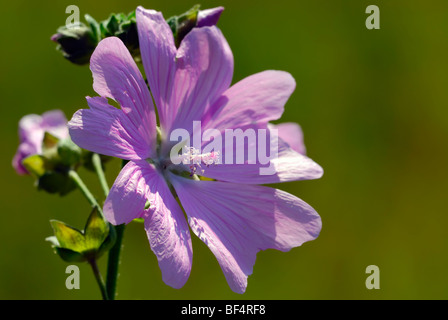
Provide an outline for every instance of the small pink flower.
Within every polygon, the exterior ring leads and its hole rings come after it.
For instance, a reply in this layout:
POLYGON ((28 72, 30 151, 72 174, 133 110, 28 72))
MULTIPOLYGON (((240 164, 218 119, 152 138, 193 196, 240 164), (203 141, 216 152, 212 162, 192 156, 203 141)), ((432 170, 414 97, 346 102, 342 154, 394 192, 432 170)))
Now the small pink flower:
POLYGON ((41 154, 42 150, 42 145, 45 132, 48 132, 58 138, 63 139, 69 137, 66 118, 63 112, 59 110, 53 110, 44 113, 42 116, 34 114, 24 116, 19 122, 19 135, 20 143, 16 153, 13 159, 12 164, 18 174, 24 175, 25 174, 29 174, 25 167, 22 164, 22 160, 31 155, 37 154, 41 154))

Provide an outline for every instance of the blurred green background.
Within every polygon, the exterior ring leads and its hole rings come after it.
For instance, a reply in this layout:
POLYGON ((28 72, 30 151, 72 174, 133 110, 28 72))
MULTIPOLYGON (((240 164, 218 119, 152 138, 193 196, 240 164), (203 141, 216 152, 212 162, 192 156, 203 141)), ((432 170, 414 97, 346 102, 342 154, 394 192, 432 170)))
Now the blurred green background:
MULTIPOLYGON (((323 228, 319 238, 287 253, 270 250, 259 253, 246 293, 240 296, 230 290, 215 258, 200 240, 193 238, 194 256, 191 276, 184 288, 177 290, 165 285, 141 224, 134 223, 128 226, 125 236, 118 290, 120 299, 448 299, 448 217, 447 213, 448 165, 448 2, 443 0, 422 2, 341 0, 269 1, 203 0, 202 8, 225 6, 219 25, 231 46, 235 59, 234 82, 254 73, 268 69, 286 70, 296 78, 297 88, 288 103, 282 121, 297 121, 303 128, 309 156, 326 170, 323 179, 282 184, 281 188, 298 196, 313 206, 322 216, 323 228), (366 6, 377 4, 381 11, 381 30, 366 30, 366 6), (381 289, 368 291, 365 286, 367 265, 377 265, 381 272, 381 289)), ((2 107, 1 143, 3 150, 1 161, 0 299, 100 299, 100 294, 88 264, 81 264, 81 290, 67 290, 65 286, 67 264, 58 258, 44 239, 53 233, 48 220, 56 218, 82 229, 90 208, 78 190, 64 198, 36 191, 31 178, 17 176, 10 165, 18 143, 17 124, 22 115, 60 108, 69 119, 77 109, 86 107, 85 96, 94 94, 89 67, 74 66, 63 58, 49 38, 66 19, 65 7, 72 4, 78 5, 82 16, 87 13, 99 20, 106 19, 111 12, 130 12, 140 5, 162 11, 166 17, 183 12, 199 1, 171 0, 109 1, 33 1, 16 0, 2 3, 2 41, 0 55, 0 92, 2 107)), ((101 196, 99 185, 93 173, 81 170, 80 174, 95 193, 101 196)), ((120 162, 115 161, 108 166, 107 173, 110 185, 119 171, 120 162)), ((105 257, 100 260, 100 268, 105 273, 105 257)))

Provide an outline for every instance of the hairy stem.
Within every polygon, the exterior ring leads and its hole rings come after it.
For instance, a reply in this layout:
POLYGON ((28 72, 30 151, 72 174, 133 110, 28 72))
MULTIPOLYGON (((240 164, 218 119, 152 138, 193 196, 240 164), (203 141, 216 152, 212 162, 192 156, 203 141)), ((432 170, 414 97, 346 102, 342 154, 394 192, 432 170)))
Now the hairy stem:
POLYGON ((97 201, 90 191, 84 183, 76 171, 72 170, 71 169, 68 173, 69 176, 75 183, 85 197, 92 206, 97 206, 101 213, 101 209, 97 201))
POLYGON ((102 296, 103 300, 109 300, 107 291, 101 274, 99 270, 95 259, 92 259, 88 261, 91 266, 96 280, 101 291, 102 296))
POLYGON ((116 291, 118 276, 119 271, 120 257, 122 246, 122 242, 125 228, 125 224, 121 224, 123 225, 118 225, 114 227, 116 232, 116 241, 113 247, 110 249, 108 259, 108 265, 107 274, 106 285, 108 296, 110 300, 114 300, 116 295, 116 291))
MULTIPOLYGON (((116 241, 113 247, 110 249, 108 259, 108 267, 107 274, 106 285, 108 296, 110 300, 114 300, 116 296, 116 290, 119 271, 120 258, 122 246, 122 242, 124 234, 125 228, 125 224, 121 224, 114 227, 116 232, 116 241)), ((123 160, 122 165, 122 169, 128 161, 123 160)))

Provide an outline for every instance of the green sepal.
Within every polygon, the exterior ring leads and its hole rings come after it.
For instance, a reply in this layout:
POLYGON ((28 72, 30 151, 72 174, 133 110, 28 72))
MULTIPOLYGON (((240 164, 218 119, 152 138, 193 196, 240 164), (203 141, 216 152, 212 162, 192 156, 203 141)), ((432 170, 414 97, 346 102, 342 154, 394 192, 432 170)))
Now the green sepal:
POLYGON ((85 240, 85 244, 86 250, 96 249, 100 248, 102 244, 109 234, 109 226, 108 222, 104 220, 104 219, 96 206, 92 211, 87 221, 84 231, 85 240))
POLYGON ((184 13, 178 16, 174 16, 167 19, 167 22, 171 29, 173 33, 174 38, 176 47, 179 47, 181 42, 186 35, 197 25, 197 17, 200 9, 200 5, 196 5, 184 13))
POLYGON ((109 223, 109 233, 105 240, 103 242, 99 250, 98 251, 98 255, 101 256, 105 253, 109 251, 114 245, 116 241, 117 236, 116 231, 114 226, 109 223))
POLYGON ((58 141, 57 146, 57 152, 59 156, 60 160, 61 163, 67 166, 75 166, 80 163, 81 159, 81 148, 79 147, 68 137, 69 138, 63 139, 58 141))
POLYGON ((55 235, 46 239, 47 241, 51 242, 56 252, 64 261, 73 262, 81 262, 99 258, 113 246, 116 240, 116 234, 115 230, 102 216, 97 207, 95 207, 90 214, 83 232, 61 221, 53 220, 50 221, 55 235))
POLYGON ((50 236, 45 239, 45 240, 50 242, 55 251, 55 253, 61 257, 64 261, 69 262, 82 262, 86 261, 86 257, 80 253, 77 252, 72 250, 60 247, 60 244, 56 237, 57 236, 50 236))
POLYGON ((132 221, 138 223, 144 223, 144 218, 135 218, 137 219, 133 219, 132 221))
POLYGON ((96 42, 99 42, 101 39, 101 35, 100 26, 98 22, 91 16, 89 14, 85 14, 85 16, 84 17, 88 24, 92 32, 92 38, 96 40, 96 42))
POLYGON ((74 28, 67 28, 65 25, 57 29, 57 34, 52 37, 52 40, 58 43, 57 50, 61 51, 64 57, 75 64, 82 65, 88 64, 90 60, 90 57, 99 41, 98 37, 99 35, 97 25, 93 24, 93 19, 88 20, 89 26, 87 26, 83 23, 80 23, 78 27, 74 28))
POLYGON ((29 156, 22 160, 23 165, 27 170, 29 172, 33 175, 38 178, 45 174, 47 167, 47 160, 41 155, 35 154, 37 155, 33 155, 29 156))
POLYGON ((105 33, 102 33, 102 37, 105 38, 105 37, 114 36, 115 34, 118 30, 119 26, 119 22, 115 14, 112 14, 109 18, 101 23, 103 26, 102 31, 105 33))
POLYGON ((77 252, 67 249, 58 247, 54 247, 54 249, 57 255, 62 259, 67 262, 82 262, 87 261, 87 257, 77 252))
POLYGON ((58 143, 60 139, 57 137, 46 131, 43 138, 42 145, 42 153, 45 157, 49 158, 53 157, 56 151, 56 148, 58 143))
POLYGON ((63 222, 56 220, 51 220, 50 222, 54 231, 55 236, 59 245, 57 246, 77 252, 82 252, 85 248, 85 242, 83 233, 79 230, 66 224, 63 222))
MULTIPOLYGON (((92 17, 86 14, 85 18, 87 25, 81 22, 79 27, 74 29, 63 27, 58 28, 57 34, 52 37, 52 40, 58 43, 57 49, 63 53, 64 57, 73 63, 80 65, 88 64, 91 56, 96 46, 102 39, 113 36, 120 38, 126 46, 135 60, 139 61, 141 60, 136 20, 136 11, 132 11, 127 15, 123 13, 116 14, 112 14, 105 20, 98 22, 92 17)), ((182 40, 197 24, 197 18, 200 6, 196 5, 184 13, 177 16, 170 17, 167 21, 173 33, 176 45, 178 48, 182 40)))

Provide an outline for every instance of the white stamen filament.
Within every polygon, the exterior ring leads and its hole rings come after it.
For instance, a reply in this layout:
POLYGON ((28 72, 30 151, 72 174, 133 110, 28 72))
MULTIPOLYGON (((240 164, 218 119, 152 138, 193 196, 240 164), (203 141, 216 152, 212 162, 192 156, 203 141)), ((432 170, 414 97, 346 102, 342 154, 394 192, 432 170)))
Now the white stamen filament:
POLYGON ((190 171, 190 175, 193 175, 197 173, 198 167, 202 175, 204 173, 204 169, 202 167, 202 163, 207 167, 214 164, 218 164, 220 160, 219 155, 219 151, 213 151, 205 154, 201 154, 199 150, 193 147, 188 148, 184 148, 183 151, 184 151, 180 157, 183 164, 189 165, 190 171))

